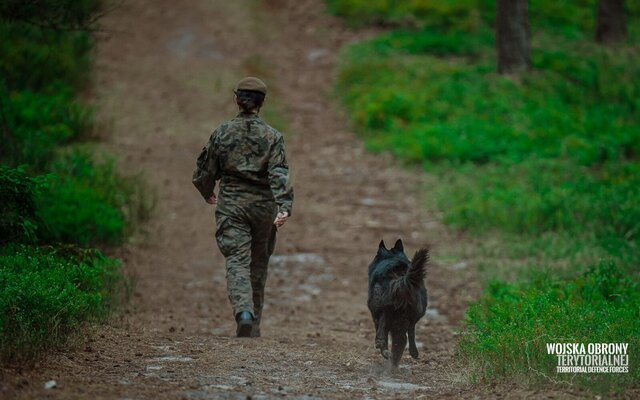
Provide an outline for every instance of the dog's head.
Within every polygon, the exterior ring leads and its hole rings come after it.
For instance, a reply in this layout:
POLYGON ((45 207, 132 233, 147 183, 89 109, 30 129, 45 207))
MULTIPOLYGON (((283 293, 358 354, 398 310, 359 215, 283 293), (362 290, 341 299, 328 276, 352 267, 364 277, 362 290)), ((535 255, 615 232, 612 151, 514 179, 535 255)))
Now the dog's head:
POLYGON ((393 248, 389 249, 386 248, 384 241, 380 242, 377 253, 369 267, 369 272, 370 276, 376 275, 377 279, 385 277, 390 278, 406 273, 410 262, 405 253, 404 252, 404 247, 401 239, 398 239, 393 248))
POLYGON ((398 239, 395 244, 393 248, 387 249, 383 240, 380 242, 377 254, 377 258, 378 257, 382 259, 391 258, 398 258, 408 263, 409 261, 404 252, 404 246, 402 240, 398 239))

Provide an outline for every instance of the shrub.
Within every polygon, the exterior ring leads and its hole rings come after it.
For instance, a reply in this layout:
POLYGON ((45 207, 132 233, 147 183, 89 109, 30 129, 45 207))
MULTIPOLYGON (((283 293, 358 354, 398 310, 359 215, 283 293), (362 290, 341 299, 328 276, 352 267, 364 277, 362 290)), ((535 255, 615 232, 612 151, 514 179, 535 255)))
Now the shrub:
POLYGON ((96 162, 90 152, 72 143, 91 127, 91 109, 77 102, 74 97, 88 78, 92 44, 88 29, 93 27, 101 0, 7 0, 0 3, 0 163, 0 312, 0 358, 4 361, 29 361, 51 348, 64 345, 70 336, 77 335, 84 323, 103 319, 115 301, 122 281, 118 261, 104 257, 97 251, 79 249, 76 245, 120 244, 135 222, 148 216, 152 203, 138 177, 123 177, 117 173, 111 160, 96 162), (38 173, 51 173, 47 178, 31 176, 38 173))
POLYGON ((118 262, 103 256, 97 251, 88 251, 76 250, 72 252, 24 246, 10 246, 0 250, 0 285, 3 289, 0 293, 0 353, 4 361, 31 359, 45 350, 65 344, 71 332, 77 332, 84 322, 99 320, 105 316, 114 303, 121 277, 118 262))
POLYGON ((0 131, 3 145, 0 151, 0 161, 13 166, 28 164, 32 171, 45 171, 55 154, 56 146, 77 137, 89 128, 90 109, 75 102, 74 94, 87 79, 89 66, 91 45, 90 35, 85 31, 69 29, 74 25, 71 21, 84 21, 90 9, 97 6, 97 1, 91 0, 74 2, 64 1, 66 5, 56 1, 41 0, 34 2, 10 1, 0 4, 0 131), (47 13, 55 8, 54 13, 64 14, 70 25, 57 25, 55 30, 42 28, 44 22, 37 19, 47 13))
MULTIPOLYGON (((0 157, 7 163, 12 166, 27 164, 34 171, 44 171, 51 167, 51 163, 55 156, 57 146, 67 143, 72 139, 77 138, 90 127, 91 110, 73 101, 70 93, 63 91, 50 95, 36 92, 24 91, 14 92, 11 96, 0 98, 0 103, 4 105, 4 113, 6 121, 5 128, 7 132, 5 151, 0 151, 0 157)), ((0 89, 0 96, 4 95, 0 89)))
POLYGON ((461 228, 470 228, 478 232, 497 229, 514 234, 536 235, 551 231, 561 231, 573 234, 576 239, 582 236, 604 239, 614 237, 625 239, 632 247, 640 243, 638 224, 640 220, 640 208, 635 200, 640 196, 640 166, 636 163, 607 163, 594 172, 569 162, 532 160, 523 163, 480 167, 460 167, 459 173, 447 173, 443 168, 442 172, 447 184, 446 189, 436 190, 445 214, 445 221, 461 228))
MULTIPOLYGON (((344 18, 352 25, 359 26, 368 24, 395 25, 410 25, 418 27, 431 27, 443 30, 461 30, 469 32, 486 25, 493 25, 495 21, 495 0, 453 0, 444 2, 435 0, 409 0, 405 1, 383 0, 326 0, 328 11, 344 18)), ((530 0, 529 5, 529 17, 534 36, 541 30, 552 31, 555 35, 571 39, 591 39, 594 33, 597 0, 577 0, 570 3, 553 0, 530 0)), ((640 5, 636 2, 626 2, 625 6, 627 15, 632 21, 640 15, 640 5)), ((628 23, 633 37, 637 32, 633 23, 628 23)))
POLYGON ((444 35, 440 31, 433 29, 424 29, 419 31, 407 29, 395 30, 376 36, 371 40, 370 45, 379 54, 389 55, 400 50, 408 54, 430 54, 438 56, 453 55, 457 56, 476 57, 480 56, 493 46, 494 40, 493 32, 484 25, 483 28, 471 35, 462 31, 451 31, 444 35))
POLYGON ((87 29, 96 17, 96 13, 101 6, 103 2, 102 0, 33 0, 29 1, 17 0, 4 0, 0 5, 0 19, 4 20, 54 29, 71 29, 82 30, 87 29))
POLYGON ((445 2, 434 0, 415 0, 405 1, 383 0, 326 0, 329 11, 343 17, 353 25, 376 24, 407 25, 437 27, 443 29, 455 27, 459 28, 474 29, 480 22, 480 14, 475 10, 482 6, 485 0, 454 0, 445 2))
POLYGON ((456 62, 429 55, 411 56, 405 53, 404 47, 409 47, 408 53, 414 53, 417 40, 403 35, 399 41, 391 34, 347 50, 339 78, 338 87, 357 127, 361 129, 374 149, 390 149, 396 154, 414 161, 424 160, 486 163, 504 160, 520 161, 530 157, 545 158, 571 158, 581 165, 594 165, 610 160, 625 160, 640 153, 640 132, 636 128, 638 121, 636 109, 640 88, 630 76, 640 74, 633 51, 623 51, 615 55, 599 50, 590 61, 578 61, 580 57, 577 53, 562 50, 556 57, 563 63, 555 63, 544 52, 537 63, 542 70, 524 77, 520 83, 492 73, 494 67, 490 57, 480 57, 476 63, 463 60, 456 62), (393 50, 395 44, 403 48, 393 50))
MULTIPOLYGON (((556 358, 546 353, 546 343, 629 343, 629 349, 636 349, 640 344, 640 286, 613 263, 601 262, 582 275, 569 280, 558 280, 550 273, 537 273, 528 281, 516 284, 494 281, 489 284, 482 299, 469 308, 465 322, 467 330, 460 341, 459 348, 462 355, 476 367, 478 378, 492 380, 508 376, 529 381, 547 381, 549 376, 562 380, 562 375, 555 375, 556 358)), ((640 378, 640 370, 634 367, 640 359, 636 351, 630 350, 629 355, 629 374, 579 374, 575 376, 568 375, 572 382, 596 388, 603 391, 620 390, 640 378)))
POLYGON ((637 108, 640 85, 633 77, 639 74, 636 51, 631 46, 608 50, 587 42, 565 40, 552 42, 550 34, 540 35, 534 58, 537 70, 516 80, 495 74, 493 45, 479 33, 458 32, 437 37, 437 31, 425 30, 413 34, 400 30, 383 34, 366 42, 350 46, 342 53, 338 89, 356 127, 364 138, 368 148, 377 151, 390 151, 403 160, 420 164, 444 178, 433 193, 446 221, 461 229, 471 229, 476 233, 501 231, 510 234, 518 234, 528 242, 532 236, 553 232, 574 238, 575 244, 597 248, 595 254, 615 257, 622 266, 631 267, 638 259, 634 248, 639 244, 637 223, 640 207, 632 200, 639 195, 638 166, 637 156, 640 152, 640 135, 637 108))
POLYGON ((24 169, 13 169, 6 166, 0 165, 0 246, 4 245, 10 242, 17 242, 34 243, 38 240, 36 234, 39 221, 36 215, 35 195, 42 188, 44 181, 43 177, 33 178, 26 175, 24 169))
POLYGON ((83 246, 99 244, 120 244, 134 224, 148 216, 152 206, 152 198, 137 177, 123 177, 116 172, 113 160, 109 159, 97 164, 87 151, 75 150, 58 159, 53 166, 54 175, 37 202, 38 215, 43 224, 40 234, 46 242, 59 241, 78 244, 83 246))
POLYGON ((0 19, 0 75, 4 80, 9 90, 27 90, 54 93, 61 89, 65 91, 78 89, 87 80, 90 60, 91 41, 88 33, 80 31, 57 30, 48 30, 33 26, 10 22, 0 19))

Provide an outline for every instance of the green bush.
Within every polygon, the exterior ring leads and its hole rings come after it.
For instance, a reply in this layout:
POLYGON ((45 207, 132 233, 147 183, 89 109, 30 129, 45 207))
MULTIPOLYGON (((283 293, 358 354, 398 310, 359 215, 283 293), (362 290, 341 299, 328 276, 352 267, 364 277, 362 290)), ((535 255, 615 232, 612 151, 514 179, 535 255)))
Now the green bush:
POLYGON ((51 163, 56 153, 56 147, 66 143, 87 131, 90 127, 91 111, 73 100, 70 92, 61 91, 54 94, 46 94, 28 91, 14 92, 10 96, 4 97, 7 93, 0 90, 0 104, 4 104, 5 128, 9 133, 5 139, 6 147, 0 154, 3 160, 11 166, 27 164, 34 171, 44 171, 51 167, 51 163))
POLYGON ((598 238, 618 237, 636 245, 640 243, 640 211, 636 199, 640 197, 640 166, 636 163, 606 163, 595 172, 569 162, 532 160, 512 165, 488 165, 484 167, 459 167, 458 172, 448 174, 443 171, 447 188, 438 194, 442 209, 446 211, 445 221, 461 228, 470 228, 479 233, 487 230, 498 229, 509 233, 535 235, 550 231, 563 231, 578 236, 585 235, 598 238))
POLYGON ((437 27, 441 29, 445 29, 454 27, 459 28, 473 29, 480 24, 480 14, 476 9, 484 7, 488 0, 453 0, 444 2, 435 0, 413 0, 405 1, 383 0, 326 0, 329 11, 343 17, 353 25, 376 24, 407 25, 437 27))
POLYGON ((44 0, 25 2, 11 0, 0 5, 0 104, 1 108, 0 131, 3 144, 0 150, 0 161, 10 166, 25 165, 28 173, 54 172, 41 194, 35 199, 39 223, 37 233, 41 243, 60 242, 88 245, 121 243, 135 222, 147 217, 152 204, 138 177, 124 178, 116 172, 113 161, 95 162, 89 152, 76 149, 72 144, 91 128, 92 110, 74 100, 75 94, 88 75, 92 43, 87 27, 93 24, 93 19, 101 0, 62 1, 44 0))
MULTIPOLYGON (((447 221, 462 229, 470 228, 477 233, 501 231, 510 234, 518 234, 526 241, 553 231, 565 237, 571 234, 578 246, 598 248, 592 255, 615 257, 622 266, 631 268, 637 260, 639 203, 633 200, 640 195, 637 156, 640 152, 639 114, 640 84, 633 76, 640 76, 637 52, 633 47, 606 49, 584 41, 551 40, 551 34, 540 35, 535 43, 534 62, 537 70, 516 80, 495 74, 495 56, 491 41, 479 29, 474 33, 459 31, 438 36, 438 31, 428 29, 412 34, 407 30, 392 31, 348 48, 342 53, 338 89, 355 127, 362 135, 368 148, 375 151, 391 151, 402 160, 422 164, 432 172, 443 177, 442 183, 432 192, 447 221)), ((582 253, 572 243, 561 242, 572 247, 570 254, 582 253)))
MULTIPOLYGON (((459 162, 520 161, 530 157, 555 158, 572 158, 579 164, 592 165, 611 160, 624 160, 640 153, 640 132, 637 128, 638 120, 637 102, 640 97, 640 84, 627 84, 640 74, 640 68, 633 50, 615 53, 589 48, 593 57, 580 57, 578 52, 558 48, 558 55, 549 56, 552 52, 543 53, 536 63, 540 70, 522 78, 519 82, 494 74, 493 49, 481 47, 486 54, 475 62, 463 59, 455 62, 431 55, 414 56, 417 48, 431 42, 401 34, 391 33, 351 48, 346 52, 339 79, 338 87, 357 127, 363 129, 372 149, 390 149, 399 156, 413 161, 428 160, 449 160, 459 162), (562 61, 554 62, 552 56, 562 61)), ((468 40, 451 54, 483 53, 479 50, 469 50, 474 40, 468 40)), ((422 51, 439 55, 444 47, 437 45, 433 51, 428 47, 422 51)), ((455 46, 456 40, 446 46, 455 46)))
POLYGON ((31 2, 11 1, 0 4, 0 126, 3 145, 0 151, 0 161, 13 166, 27 164, 33 171, 45 171, 54 156, 56 146, 67 142, 85 132, 90 125, 91 110, 74 102, 74 93, 87 81, 92 43, 86 31, 74 29, 78 22, 86 21, 91 9, 95 10, 99 2, 92 0, 74 2, 42 0, 31 2), (54 18, 54 14, 61 16, 53 29, 42 28, 46 21, 37 18, 54 18))
POLYGON ((462 31, 451 31, 444 35, 436 29, 425 29, 418 31, 407 29, 395 30, 376 36, 371 40, 370 45, 378 55, 389 55, 399 50, 407 54, 430 54, 438 56, 452 55, 457 56, 476 57, 482 55, 494 44, 494 33, 484 25, 483 29, 479 29, 472 35, 462 31))
POLYGON ((70 177, 55 177, 50 187, 45 191, 39 203, 38 215, 44 221, 44 228, 41 234, 45 241, 56 242, 76 243, 83 246, 99 244, 117 244, 121 242, 124 236, 125 222, 120 210, 106 203, 99 193, 94 192, 90 185, 70 177))
POLYGON ((75 96, 89 76, 92 44, 90 33, 101 0, 7 0, 0 2, 0 159, 0 289, 0 358, 4 361, 29 361, 43 354, 45 350, 65 344, 68 338, 78 333, 84 323, 103 319, 116 300, 122 281, 118 261, 104 257, 98 251, 81 249, 75 246, 120 244, 137 221, 147 217, 153 203, 138 177, 124 177, 117 173, 112 160, 96 161, 85 145, 83 150, 74 142, 91 127, 92 113, 90 108, 76 101, 75 96), (34 175, 47 173, 46 178, 34 175))
POLYGON ((85 30, 90 28, 93 22, 96 17, 96 13, 103 4, 103 0, 32 0, 28 1, 20 0, 4 0, 0 5, 0 19, 5 21, 18 22, 25 24, 52 29, 75 30, 85 30))
POLYGON ((145 193, 142 185, 136 177, 127 178, 121 176, 116 172, 113 160, 108 159, 101 163, 94 162, 92 156, 85 151, 75 150, 58 159, 53 166, 53 176, 37 202, 37 213, 43 224, 40 235, 45 242, 58 242, 74 243, 84 246, 102 243, 109 244, 117 244, 122 242, 132 225, 147 217, 152 206, 150 202, 151 196, 145 193))
MULTIPOLYGON (((359 26, 368 24, 389 25, 410 25, 416 27, 428 27, 437 28, 448 33, 452 30, 473 31, 486 25, 492 25, 495 21, 495 0, 452 0, 448 1, 428 0, 407 0, 403 1, 385 0, 326 0, 328 11, 344 18, 352 25, 359 26)), ((541 30, 551 31, 557 36, 572 39, 590 39, 594 36, 597 0, 578 0, 570 2, 551 0, 530 0, 529 5, 529 13, 530 23, 534 36, 541 30)), ((627 22, 633 38, 637 36, 637 26, 633 22, 640 14, 640 3, 629 1, 625 3, 625 12, 632 22, 627 22)))
POLYGON ((0 246, 11 242, 34 243, 38 242, 36 233, 39 223, 36 213, 36 209, 35 196, 44 184, 44 178, 34 178, 27 176, 24 169, 13 169, 6 166, 0 165, 0 246))
POLYGON ((76 250, 72 252, 23 246, 11 246, 0 250, 0 285, 3 289, 0 293, 0 354, 5 362, 33 358, 45 350, 65 344, 69 334, 78 330, 85 322, 98 320, 106 316, 109 309, 113 306, 121 277, 119 273, 119 262, 102 256, 99 252, 76 250))
POLYGON ((78 89, 87 80, 89 71, 91 43, 90 37, 86 32, 62 30, 44 30, 35 26, 9 22, 0 19, 0 76, 9 90, 22 90, 41 91, 53 94, 60 90, 66 91, 78 89))
POLYGON ((496 281, 489 284, 482 299, 469 308, 466 318, 467 330, 461 339, 459 348, 462 355, 476 368, 477 378, 490 380, 507 376, 533 381, 546 381, 550 376, 555 380, 562 380, 563 376, 555 373, 556 357, 547 354, 546 343, 629 343, 629 374, 567 374, 567 380, 604 391, 621 390, 627 385, 640 379, 640 369, 636 368, 640 359, 636 350, 640 344, 640 286, 614 264, 602 262, 584 274, 569 280, 558 280, 550 273, 538 273, 525 283, 513 284, 496 281))

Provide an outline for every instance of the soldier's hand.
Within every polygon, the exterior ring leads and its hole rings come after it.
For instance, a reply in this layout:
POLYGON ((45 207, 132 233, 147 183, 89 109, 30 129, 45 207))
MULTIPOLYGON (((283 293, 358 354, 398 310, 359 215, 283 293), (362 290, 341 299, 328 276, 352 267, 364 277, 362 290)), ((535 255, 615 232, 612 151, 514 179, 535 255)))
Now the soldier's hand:
POLYGON ((279 212, 274 222, 274 225, 277 227, 281 227, 287 220, 289 216, 289 213, 287 212, 279 212))
POLYGON ((217 204, 217 198, 214 192, 210 198, 206 199, 206 202, 213 205, 217 204))

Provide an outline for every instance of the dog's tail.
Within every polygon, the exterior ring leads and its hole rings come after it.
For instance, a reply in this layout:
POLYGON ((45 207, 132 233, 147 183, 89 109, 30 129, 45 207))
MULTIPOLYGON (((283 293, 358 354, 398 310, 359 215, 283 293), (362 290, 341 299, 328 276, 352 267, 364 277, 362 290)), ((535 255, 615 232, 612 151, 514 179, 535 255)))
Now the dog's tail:
POLYGON ((390 291, 391 297, 396 308, 400 308, 410 304, 415 304, 418 295, 417 290, 424 281, 426 274, 426 269, 429 259, 429 248, 422 248, 415 253, 410 265, 405 275, 397 278, 391 282, 390 291))
POLYGON ((424 281, 426 274, 426 267, 429 261, 429 248, 422 248, 416 252, 412 258, 411 265, 407 273, 406 278, 409 284, 415 287, 420 283, 424 281))

